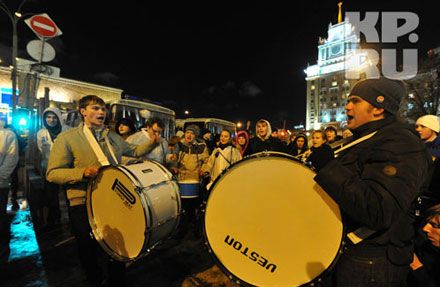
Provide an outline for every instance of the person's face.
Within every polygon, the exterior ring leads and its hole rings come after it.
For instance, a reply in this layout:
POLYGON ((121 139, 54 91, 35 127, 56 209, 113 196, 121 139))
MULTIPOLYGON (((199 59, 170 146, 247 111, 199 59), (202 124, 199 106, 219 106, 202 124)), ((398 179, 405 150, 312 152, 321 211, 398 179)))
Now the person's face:
POLYGON ((430 140, 432 138, 436 137, 436 135, 434 131, 429 128, 426 127, 422 125, 416 124, 416 130, 419 134, 420 138, 424 141, 430 140))
POLYGON ((348 119, 347 122, 347 127, 351 130, 355 129, 369 122, 376 120, 375 113, 383 109, 378 109, 374 107, 369 103, 361 98, 353 95, 348 98, 348 101, 345 107, 346 114, 348 119))
POLYGON ((258 123, 256 127, 257 133, 259 136, 263 138, 266 137, 268 129, 268 127, 266 123, 258 123))
POLYGON ((336 136, 336 134, 333 130, 329 130, 327 131, 326 132, 326 136, 328 141, 332 141, 335 140, 336 136))
POLYGON ((299 138, 297 138, 296 142, 297 146, 299 149, 303 148, 305 141, 305 139, 301 137, 299 138))
POLYGON ((92 103, 83 108, 79 110, 84 118, 84 123, 89 126, 102 127, 104 124, 106 113, 106 107, 102 105, 96 103, 92 103))
POLYGON ((118 128, 119 133, 122 135, 123 135, 130 132, 131 131, 129 126, 126 125, 121 123, 118 128))
POLYGON ((50 127, 54 127, 56 126, 58 122, 58 118, 54 113, 48 112, 45 116, 45 120, 48 126, 50 127))
POLYGON ((230 134, 228 132, 224 131, 222 131, 220 135, 220 143, 223 144, 227 144, 229 142, 230 138, 230 134))
POLYGON ((163 131, 163 129, 158 126, 157 123, 155 123, 150 127, 146 127, 146 130, 150 137, 151 139, 155 134, 158 137, 160 137, 163 131))
POLYGON ((211 135, 213 134, 210 133, 206 133, 203 135, 203 139, 206 140, 210 140, 211 139, 211 135))
POLYGON ((238 144, 242 146, 244 146, 246 143, 246 138, 243 136, 241 136, 237 138, 238 144))
POLYGON ((432 245, 436 247, 440 247, 440 215, 436 215, 428 219, 428 222, 424 225, 423 230, 426 234, 432 245))
POLYGON ((185 141, 187 143, 193 142, 195 139, 195 135, 192 131, 188 130, 187 130, 184 135, 185 141))
POLYGON ((313 147, 318 148, 316 147, 320 147, 323 143, 324 145, 325 141, 322 134, 320 133, 314 133, 312 136, 312 141, 313 147))

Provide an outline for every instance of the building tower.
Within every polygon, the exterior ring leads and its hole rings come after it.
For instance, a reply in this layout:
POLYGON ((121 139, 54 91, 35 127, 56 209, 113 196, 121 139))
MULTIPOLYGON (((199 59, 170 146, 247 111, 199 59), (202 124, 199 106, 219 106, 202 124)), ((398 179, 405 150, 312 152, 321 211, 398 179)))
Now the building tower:
POLYGON ((337 126, 341 126, 346 120, 344 108, 350 87, 358 81, 357 79, 347 79, 345 73, 347 65, 353 61, 353 57, 358 57, 358 53, 360 48, 358 38, 354 32, 354 28, 349 22, 347 18, 343 20, 342 15, 342 2, 338 2, 338 23, 334 24, 330 23, 328 27, 328 38, 319 38, 318 45, 318 59, 317 64, 308 67, 304 70, 306 74, 307 91, 306 108, 306 130, 319 129, 323 126, 333 125, 337 126))

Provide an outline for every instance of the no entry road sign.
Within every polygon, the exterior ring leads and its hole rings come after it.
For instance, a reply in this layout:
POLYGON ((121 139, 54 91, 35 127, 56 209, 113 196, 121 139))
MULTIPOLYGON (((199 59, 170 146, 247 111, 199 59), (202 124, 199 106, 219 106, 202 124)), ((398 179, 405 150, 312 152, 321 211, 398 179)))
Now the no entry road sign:
POLYGON ((52 38, 61 35, 62 33, 61 31, 50 17, 45 13, 42 13, 44 14, 35 15, 25 20, 26 24, 33 30, 35 34, 41 38, 52 38))

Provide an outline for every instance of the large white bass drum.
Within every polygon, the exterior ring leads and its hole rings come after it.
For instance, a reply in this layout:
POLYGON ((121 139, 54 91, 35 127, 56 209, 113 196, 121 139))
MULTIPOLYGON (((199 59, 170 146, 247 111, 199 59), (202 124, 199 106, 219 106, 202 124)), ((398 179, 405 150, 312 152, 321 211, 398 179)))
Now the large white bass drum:
POLYGON ((216 262, 229 277, 239 284, 247 286, 299 286, 317 283, 334 264, 342 246, 343 228, 339 207, 321 187, 313 180, 315 173, 311 168, 290 156, 279 153, 270 152, 257 154, 236 163, 223 172, 216 180, 211 188, 206 204, 203 228, 206 242, 216 262))
POLYGON ((110 166, 101 169, 97 177, 89 183, 87 194, 87 208, 89 221, 94 237, 108 254, 116 260, 125 262, 136 260, 148 254, 150 250, 163 240, 167 239, 177 228, 181 211, 181 204, 178 186, 171 173, 159 163, 154 161, 146 161, 142 163, 124 166, 110 166))

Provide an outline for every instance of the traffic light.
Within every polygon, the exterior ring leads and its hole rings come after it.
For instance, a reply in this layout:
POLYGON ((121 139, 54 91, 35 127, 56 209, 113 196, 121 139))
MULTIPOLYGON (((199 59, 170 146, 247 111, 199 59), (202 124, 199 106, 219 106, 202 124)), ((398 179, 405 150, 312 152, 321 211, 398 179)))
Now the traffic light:
POLYGON ((18 108, 13 112, 12 119, 12 124, 14 129, 19 132, 24 132, 29 129, 32 125, 31 120, 32 122, 32 114, 30 110, 28 109, 22 108, 18 108))

